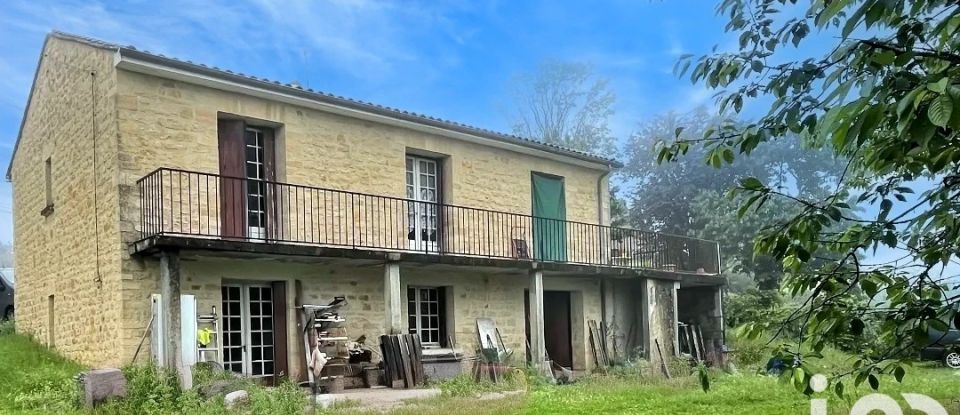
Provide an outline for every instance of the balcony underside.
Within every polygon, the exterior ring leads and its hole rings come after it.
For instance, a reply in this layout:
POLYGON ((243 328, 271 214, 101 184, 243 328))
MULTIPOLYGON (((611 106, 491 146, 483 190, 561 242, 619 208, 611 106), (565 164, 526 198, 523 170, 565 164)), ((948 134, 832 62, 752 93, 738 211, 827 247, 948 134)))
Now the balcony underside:
POLYGON ((565 276, 599 276, 615 278, 628 278, 643 277, 677 281, 690 286, 717 286, 725 284, 726 279, 716 274, 683 272, 610 265, 595 265, 553 262, 540 262, 529 259, 503 258, 457 255, 442 255, 427 253, 333 246, 323 246, 295 243, 273 242, 259 242, 175 235, 155 235, 130 244, 129 251, 132 256, 152 256, 163 250, 174 250, 197 253, 201 255, 212 255, 242 258, 275 258, 280 260, 293 258, 350 260, 361 262, 380 263, 386 261, 398 261, 412 264, 509 270, 519 272, 536 268, 548 275, 565 276))

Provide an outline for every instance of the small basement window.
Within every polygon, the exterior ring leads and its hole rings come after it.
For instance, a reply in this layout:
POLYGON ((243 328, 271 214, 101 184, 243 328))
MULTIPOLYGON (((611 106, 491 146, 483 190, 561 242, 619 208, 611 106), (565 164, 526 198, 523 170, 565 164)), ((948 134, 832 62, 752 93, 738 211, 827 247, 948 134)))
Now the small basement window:
POLYGON ((446 326, 445 291, 444 287, 408 287, 408 313, 409 333, 419 335, 423 346, 435 348, 446 347, 446 326))

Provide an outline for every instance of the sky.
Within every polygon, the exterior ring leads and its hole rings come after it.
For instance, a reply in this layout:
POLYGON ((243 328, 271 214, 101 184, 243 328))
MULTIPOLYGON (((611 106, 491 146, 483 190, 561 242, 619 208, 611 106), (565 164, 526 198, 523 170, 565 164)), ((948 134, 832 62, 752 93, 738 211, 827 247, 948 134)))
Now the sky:
MULTIPOLYGON (((685 111, 711 102, 712 92, 673 75, 673 65, 682 53, 705 54, 714 44, 732 43, 723 32, 723 20, 714 15, 715 2, 706 0, 633 0, 594 2, 526 1, 406 1, 338 0, 334 1, 274 0, 72 1, 4 0, 0 6, 0 159, 4 168, 8 166, 45 34, 55 29, 284 82, 296 81, 306 87, 501 131, 509 131, 509 79, 531 70, 544 59, 558 59, 590 63, 597 75, 608 79, 617 99, 611 125, 614 136, 623 142, 642 120, 666 111, 685 111)), ((0 183, 0 242, 12 242, 10 183, 0 183)))

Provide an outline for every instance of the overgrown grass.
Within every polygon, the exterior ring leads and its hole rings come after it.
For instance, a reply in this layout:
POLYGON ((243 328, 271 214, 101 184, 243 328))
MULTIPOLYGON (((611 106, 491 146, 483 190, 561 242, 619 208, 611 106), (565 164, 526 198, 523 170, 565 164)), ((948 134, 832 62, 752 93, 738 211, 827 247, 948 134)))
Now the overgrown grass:
MULTIPOLYGON (((76 375, 83 371, 84 367, 60 356, 26 336, 16 334, 9 330, 0 335, 0 412, 32 413, 85 414, 109 415, 118 414, 228 414, 221 397, 205 399, 195 390, 181 390, 175 374, 150 366, 143 365, 122 368, 127 381, 128 393, 125 398, 110 401, 92 411, 86 411, 81 406, 81 392, 75 379, 76 375)), ((239 410, 228 413, 265 414, 283 413, 288 414, 302 413, 308 402, 303 391, 293 383, 287 382, 275 388, 267 388, 246 380, 237 380, 249 394, 249 404, 239 410)), ((195 380, 196 384, 232 377, 221 372, 200 371, 195 380)))
POLYGON ((498 383, 488 380, 475 380, 472 374, 465 373, 451 379, 442 381, 431 385, 440 389, 442 397, 473 397, 484 393, 526 390, 531 382, 536 383, 540 381, 539 378, 522 369, 510 369, 504 376, 502 381, 498 383))
POLYGON ((73 377, 85 368, 80 365, 68 360, 25 336, 15 334, 11 329, 4 328, 0 337, 0 393, 0 408, 37 413, 69 413, 75 411, 79 403, 79 394, 73 377))
MULTIPOLYGON (((641 362, 612 370, 608 374, 588 376, 573 385, 549 385, 523 371, 509 372, 504 383, 476 382, 465 376, 435 385, 443 391, 440 397, 411 402, 392 411, 397 414, 435 414, 458 413, 484 414, 615 413, 678 414, 784 414, 809 413, 810 398, 796 391, 793 386, 775 377, 756 374, 756 370, 767 362, 761 351, 754 351, 751 358, 746 352, 736 356, 741 368, 738 374, 711 373, 710 392, 702 392, 694 375, 680 376, 682 364, 674 362, 671 369, 677 376, 668 380, 657 375, 658 369, 641 362), (526 393, 488 399, 478 397, 489 393, 524 389, 526 393)), ((73 379, 84 367, 63 358, 24 336, 7 333, 0 336, 0 412, 31 413, 90 414, 79 407, 79 392, 73 379)), ((100 407, 92 414, 227 414, 221 398, 204 399, 195 391, 181 391, 172 375, 152 367, 137 366, 123 369, 128 380, 129 396, 100 407)), ((902 384, 889 377, 882 377, 880 391, 901 401, 900 394, 906 392, 926 394, 944 403, 951 413, 959 413, 955 400, 960 392, 960 373, 924 363, 910 367, 902 384)), ((247 382, 243 385, 250 394, 250 403, 239 411, 228 412, 242 414, 303 413, 307 406, 303 391, 289 382, 273 389, 247 382)), ((828 392, 813 397, 828 399, 831 413, 848 413, 851 402, 873 391, 863 384, 860 388, 848 388, 848 400, 839 399, 828 392)), ((849 356, 831 349, 820 361, 807 363, 827 371, 847 366, 849 356)), ((320 413, 355 413, 364 411, 352 402, 320 413)), ((226 378, 230 375, 215 372, 197 375, 197 383, 226 378)), ((743 351, 762 346, 738 343, 738 350, 743 351)))

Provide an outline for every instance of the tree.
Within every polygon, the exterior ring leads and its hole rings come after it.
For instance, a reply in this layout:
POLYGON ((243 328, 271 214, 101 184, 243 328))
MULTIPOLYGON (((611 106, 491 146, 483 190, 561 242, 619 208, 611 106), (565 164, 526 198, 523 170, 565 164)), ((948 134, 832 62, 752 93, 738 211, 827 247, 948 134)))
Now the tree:
MULTIPOLYGON (((772 101, 767 110, 754 121, 705 131, 701 137, 690 139, 680 137, 663 143, 658 154, 660 161, 673 162, 696 146, 705 152, 705 161, 715 167, 747 161, 757 150, 783 140, 799 140, 803 145, 827 150, 849 160, 838 185, 820 197, 800 197, 769 186, 757 178, 741 179, 736 193, 743 197, 737 212, 744 216, 775 199, 795 203, 797 212, 775 226, 767 227, 755 241, 754 253, 774 257, 786 270, 785 286, 794 294, 806 297, 802 306, 779 324, 802 323, 798 339, 777 352, 800 363, 794 377, 799 388, 808 385, 810 373, 801 362, 818 354, 826 344, 849 334, 859 337, 870 317, 880 322, 877 333, 886 347, 882 350, 863 349, 849 371, 837 375, 835 390, 840 394, 848 374, 856 385, 866 381, 876 390, 880 373, 892 374, 899 380, 904 375, 903 358, 930 343, 929 329, 946 331, 958 299, 940 274, 960 251, 960 148, 960 33, 960 4, 945 0, 814 0, 795 7, 796 0, 722 0, 717 11, 728 18, 727 30, 738 34, 739 50, 679 61, 678 72, 689 72, 693 81, 718 89, 719 111, 741 112, 745 101, 772 101), (795 61, 783 55, 784 47, 800 45, 814 28, 830 41, 829 51, 795 61), (911 262, 878 264, 865 259, 877 247, 899 250, 911 262), (870 212, 870 219, 858 218, 857 212, 870 212)), ((757 323, 748 333, 758 335, 765 327, 757 323)))
POLYGON ((693 202, 691 209, 694 219, 691 225, 695 236, 705 239, 717 241, 721 247, 725 273, 743 273, 749 275, 760 290, 778 290, 783 274, 783 268, 780 262, 768 255, 753 255, 754 239, 764 228, 780 222, 798 209, 788 202, 774 200, 762 207, 760 211, 749 217, 739 217, 736 212, 742 200, 731 198, 720 192, 709 191, 701 193, 693 202))
POLYGON ((612 156, 615 152, 614 141, 608 123, 614 111, 615 94, 608 88, 608 81, 595 75, 589 65, 583 63, 548 60, 540 63, 534 72, 518 75, 512 81, 513 102, 514 106, 512 115, 513 131, 517 135, 594 154, 612 156))
MULTIPOLYGON (((827 184, 835 183, 844 165, 828 152, 799 147, 785 141, 759 149, 748 162, 725 166, 718 170, 704 164, 695 157, 688 157, 669 164, 659 164, 653 157, 656 143, 673 137, 679 131, 680 137, 688 138, 699 137, 709 129, 716 129, 725 123, 721 117, 709 114, 706 108, 700 108, 686 114, 668 113, 657 116, 643 124, 627 143, 624 176, 633 186, 630 202, 630 220, 635 227, 677 234, 687 234, 701 238, 719 241, 726 275, 746 274, 757 282, 762 289, 777 289, 782 272, 780 264, 767 256, 753 257, 753 238, 760 229, 785 217, 784 204, 770 204, 750 221, 736 217, 736 201, 728 199, 722 194, 744 177, 758 177, 771 186, 793 194, 805 196, 823 194, 827 184)), ((703 158, 707 153, 699 146, 689 150, 703 158)))

